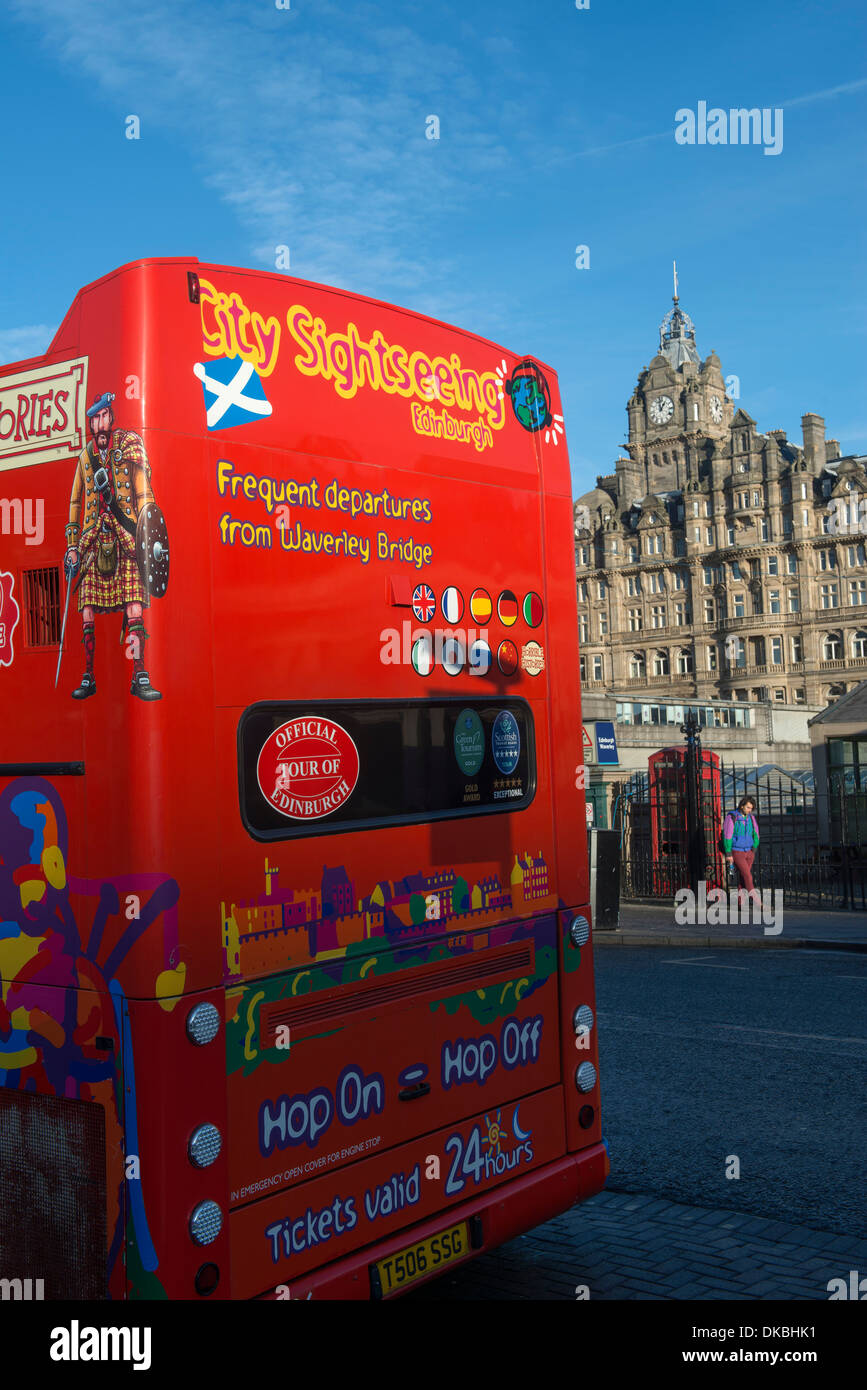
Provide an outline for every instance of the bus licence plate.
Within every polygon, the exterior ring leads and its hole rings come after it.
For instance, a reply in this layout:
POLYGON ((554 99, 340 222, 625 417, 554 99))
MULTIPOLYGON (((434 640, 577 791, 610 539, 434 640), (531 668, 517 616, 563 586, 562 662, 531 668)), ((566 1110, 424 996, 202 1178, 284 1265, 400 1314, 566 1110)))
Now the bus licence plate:
POLYGON ((378 1277, 382 1297, 384 1298, 414 1282, 425 1277, 466 1256, 470 1250, 467 1223, 463 1222, 375 1263, 373 1269, 378 1277))

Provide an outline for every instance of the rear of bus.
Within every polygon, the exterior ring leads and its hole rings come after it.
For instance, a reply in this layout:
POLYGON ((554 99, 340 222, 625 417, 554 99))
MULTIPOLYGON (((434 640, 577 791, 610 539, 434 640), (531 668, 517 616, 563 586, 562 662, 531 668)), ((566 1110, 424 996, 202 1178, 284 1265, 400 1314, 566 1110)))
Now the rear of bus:
MULTIPOLYGON (((65 1275, 89 1296, 190 1298, 390 1298, 600 1191, 608 1171, 601 1131, 587 876, 570 477, 557 382, 550 368, 418 315, 289 278, 176 260, 136 263, 81 292, 45 360, 87 363, 87 401, 112 391, 114 423, 139 437, 164 527, 144 554, 158 576, 145 615, 149 679, 161 698, 136 699, 117 642, 118 614, 97 614, 97 693, 77 702, 80 619, 73 601, 58 690, 52 689, 59 643, 25 644, 3 672, 4 712, 25 701, 17 753, 3 749, 2 850, 8 881, 0 1036, 6 1171, 32 1187, 35 1140, 76 1142, 75 1177, 40 1177, 51 1215, 28 1234, 28 1217, 0 1217, 0 1250, 30 1249, 20 1274, 37 1278, 51 1240, 89 1232, 88 1277, 70 1258, 65 1275), (48 968, 44 913, 76 920, 48 968)), ((38 556, 4 535, 4 565, 20 596, 61 559, 71 460, 50 458, 38 476, 57 503, 38 556)), ((76 449, 90 428, 82 410, 76 449)))

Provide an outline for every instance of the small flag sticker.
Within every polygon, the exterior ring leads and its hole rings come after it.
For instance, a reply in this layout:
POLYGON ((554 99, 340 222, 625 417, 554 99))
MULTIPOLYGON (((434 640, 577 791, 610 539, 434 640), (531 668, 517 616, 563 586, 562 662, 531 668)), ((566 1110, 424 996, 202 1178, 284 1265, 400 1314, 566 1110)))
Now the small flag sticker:
POLYGON ((497 605, 498 617, 503 626, 510 627, 517 621, 519 608, 518 600, 514 592, 505 589, 499 596, 497 605))
POLYGON ((448 638, 443 644, 442 655, 442 665, 447 674, 454 676, 460 673, 465 663, 465 650, 463 642, 458 637, 448 638))
POLYGON ((473 591, 470 600, 470 610, 473 620, 478 623, 484 623, 490 619, 492 612, 492 603, 488 592, 483 588, 478 588, 473 591))
POLYGON ((413 590, 412 601, 413 612, 418 621, 426 623, 430 622, 436 612, 436 601, 434 591, 426 584, 420 584, 413 590))
POLYGON ((505 640, 499 644, 497 659, 500 671, 505 675, 510 676, 514 675, 518 666, 518 652, 515 643, 510 640, 505 640))
POLYGON ((489 671, 492 661, 492 655, 490 645, 483 639, 477 639, 471 644, 469 652, 469 670, 472 675, 484 675, 489 671))
POLYGON ((432 639, 428 636, 422 636, 413 645, 411 657, 413 666, 417 674, 424 677, 428 676, 433 668, 433 662, 432 639))
POLYGON ((523 601, 523 617, 528 626, 532 628, 538 628, 543 620, 544 612, 542 600, 536 592, 528 592, 523 601))
POLYGON ((453 624, 460 622, 463 615, 464 601, 461 592, 457 587, 449 586, 444 591, 441 602, 442 613, 446 622, 453 624))

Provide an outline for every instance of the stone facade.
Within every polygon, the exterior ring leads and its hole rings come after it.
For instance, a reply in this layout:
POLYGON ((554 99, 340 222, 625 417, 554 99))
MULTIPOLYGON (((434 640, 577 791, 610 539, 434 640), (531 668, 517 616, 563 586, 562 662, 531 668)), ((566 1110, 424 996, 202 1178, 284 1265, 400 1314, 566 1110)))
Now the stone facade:
POLYGON ((713 700, 752 700, 822 707, 867 676, 867 457, 841 457, 838 442, 825 439, 825 420, 812 412, 802 416, 802 443, 791 442, 782 428, 759 433, 754 419, 729 396, 716 353, 700 360, 693 326, 676 297, 660 328, 660 351, 642 371, 628 406, 628 453, 574 506, 582 678, 585 691, 615 691, 623 697, 713 700))

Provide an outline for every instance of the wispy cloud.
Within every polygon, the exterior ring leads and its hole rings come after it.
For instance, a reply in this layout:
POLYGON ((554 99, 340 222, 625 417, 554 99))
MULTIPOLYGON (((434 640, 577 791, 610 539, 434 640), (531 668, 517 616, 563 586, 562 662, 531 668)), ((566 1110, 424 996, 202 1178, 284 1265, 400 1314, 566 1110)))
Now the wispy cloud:
POLYGON ((320 0, 314 14, 219 1, 178 7, 152 0, 108 8, 101 0, 11 0, 11 10, 22 23, 39 25, 44 46, 103 94, 112 120, 127 112, 141 117, 143 141, 152 129, 170 133, 191 151, 202 181, 230 206, 249 237, 250 253, 272 269, 277 245, 289 245, 292 274, 373 293, 396 295, 436 290, 447 281, 436 237, 443 218, 460 209, 468 182, 489 180, 508 165, 510 153, 485 123, 486 104, 471 56, 460 45, 430 40, 395 20, 392 7, 363 0, 348 7, 320 0), (426 117, 438 114, 447 143, 425 138, 426 117))
MULTIPOLYGON (((664 131, 655 132, 623 140, 595 146, 568 153, 561 153, 550 158, 548 164, 556 164, 609 153, 631 147, 667 139, 673 139, 675 126, 673 120, 671 127, 664 131)), ((785 111, 793 108, 850 94, 867 88, 867 78, 863 78, 785 100, 771 103, 773 107, 780 107, 785 111)))
POLYGON ((0 362, 12 362, 43 354, 54 334, 56 328, 43 324, 0 329, 0 362))

